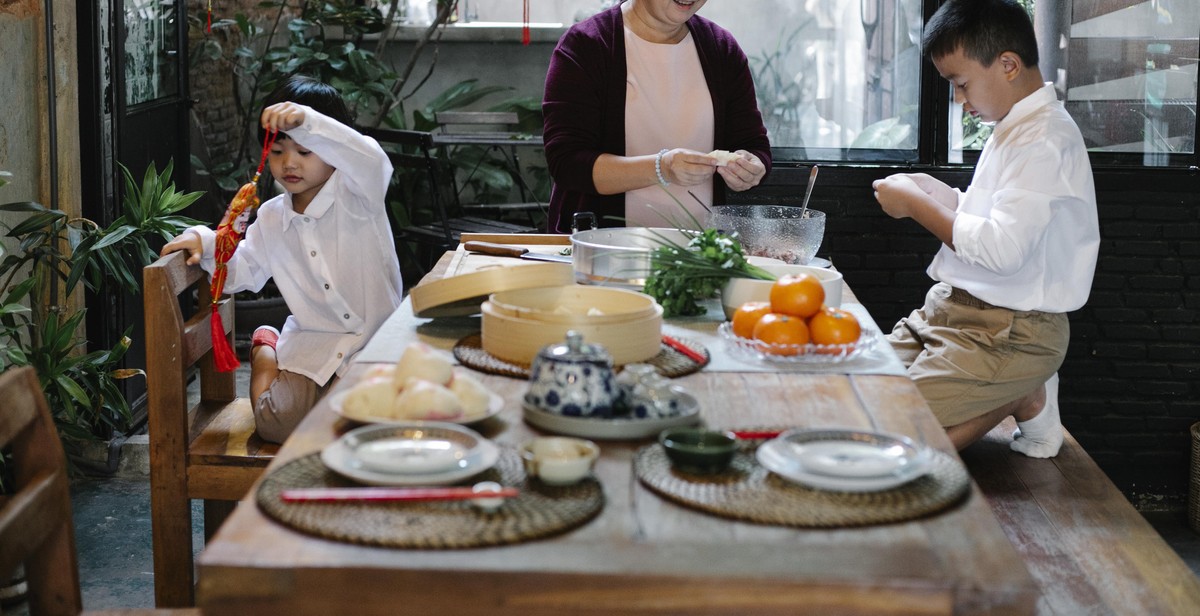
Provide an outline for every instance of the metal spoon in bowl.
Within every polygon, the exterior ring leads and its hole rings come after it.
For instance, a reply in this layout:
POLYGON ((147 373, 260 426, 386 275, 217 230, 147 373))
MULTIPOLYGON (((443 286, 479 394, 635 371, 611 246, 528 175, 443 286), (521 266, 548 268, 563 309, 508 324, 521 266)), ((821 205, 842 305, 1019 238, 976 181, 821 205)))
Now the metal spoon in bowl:
POLYGON ((818 172, 818 166, 814 164, 811 169, 805 196, 802 205, 802 209, 800 218, 807 218, 807 209, 818 172))

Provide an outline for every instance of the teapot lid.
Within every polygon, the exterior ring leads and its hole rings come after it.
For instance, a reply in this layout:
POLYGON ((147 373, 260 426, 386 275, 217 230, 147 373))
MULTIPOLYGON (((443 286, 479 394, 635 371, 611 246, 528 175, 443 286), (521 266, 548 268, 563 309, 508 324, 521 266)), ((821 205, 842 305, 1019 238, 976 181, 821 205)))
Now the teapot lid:
POLYGON ((612 366, 612 357, 602 345, 584 342, 583 333, 573 330, 569 330, 566 335, 565 342, 548 345, 539 351, 539 358, 548 361, 562 361, 575 363, 586 362, 601 363, 612 366))

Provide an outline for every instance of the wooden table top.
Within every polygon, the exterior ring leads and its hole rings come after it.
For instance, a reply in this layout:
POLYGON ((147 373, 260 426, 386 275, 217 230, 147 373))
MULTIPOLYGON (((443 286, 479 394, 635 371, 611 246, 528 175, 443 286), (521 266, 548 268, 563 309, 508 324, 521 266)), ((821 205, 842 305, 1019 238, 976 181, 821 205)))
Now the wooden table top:
MULTIPOLYGON (((412 550, 360 546, 302 535, 263 516, 250 493, 210 541, 199 558, 198 601, 206 614, 286 613, 291 614, 519 614, 525 616, 573 614, 691 614, 898 613, 1032 613, 1038 595, 1036 586, 975 485, 966 501, 929 519, 852 529, 797 529, 732 521, 676 505, 647 490, 633 474, 633 454, 647 441, 605 442, 595 471, 608 501, 599 516, 578 529, 556 537, 507 546, 457 550, 412 550)), ((702 415, 709 425, 813 425, 832 422, 868 427, 867 413, 874 414, 882 430, 910 435, 953 455, 952 447, 911 380, 895 376, 701 372, 677 380, 702 402, 702 415)), ((484 425, 484 435, 506 445, 515 445, 540 433, 523 422, 520 401, 527 383, 502 376, 478 375, 507 401, 499 420, 484 425)), ((283 446, 271 468, 324 447, 348 427, 323 400, 283 446)), ((368 368, 359 364, 338 386, 346 387, 368 368)), ((431 276, 440 276, 447 262, 445 258, 431 276)))

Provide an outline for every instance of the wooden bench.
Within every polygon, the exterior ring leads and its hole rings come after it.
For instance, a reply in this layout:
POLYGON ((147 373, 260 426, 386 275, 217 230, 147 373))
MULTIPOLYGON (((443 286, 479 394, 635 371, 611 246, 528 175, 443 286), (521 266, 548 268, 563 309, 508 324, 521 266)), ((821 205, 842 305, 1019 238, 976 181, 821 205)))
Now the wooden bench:
POLYGON ((1200 614, 1200 580, 1124 496, 1069 433, 1057 458, 1035 460, 1008 449, 1015 423, 1010 418, 960 454, 1011 541, 1043 592, 1037 606, 1037 614, 1132 614, 1200 614))
MULTIPOLYGON (((186 607, 194 604, 194 578, 192 536, 191 499, 205 499, 204 526, 208 537, 256 481, 278 450, 278 445, 265 442, 256 433, 250 400, 237 397, 235 372, 218 373, 213 362, 208 277, 198 266, 187 266, 185 252, 175 252, 144 268, 144 306, 146 333, 148 419, 155 598, 159 607, 186 607), (199 378, 200 402, 188 409, 187 384, 193 373, 199 378)), ((234 325, 233 301, 227 296, 218 305, 230 344, 234 325)))

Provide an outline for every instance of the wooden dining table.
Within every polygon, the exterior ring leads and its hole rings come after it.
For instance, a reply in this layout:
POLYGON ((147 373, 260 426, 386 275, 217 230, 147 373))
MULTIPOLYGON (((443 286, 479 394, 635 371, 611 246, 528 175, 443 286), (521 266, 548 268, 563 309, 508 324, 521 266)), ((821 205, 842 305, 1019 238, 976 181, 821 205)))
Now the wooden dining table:
MULTIPOLYGON (((849 528, 802 528, 731 520, 672 502, 641 484, 634 469, 635 453, 653 440, 600 441, 601 455, 593 471, 606 499, 602 512, 582 526, 551 537, 501 546, 461 549, 405 549, 365 546, 321 538, 293 530, 263 515, 251 491, 207 544, 198 560, 198 603, 205 614, 476 614, 533 616, 575 614, 870 614, 1033 613, 1038 597, 1037 587, 978 489, 972 482, 967 497, 945 510, 914 520, 849 528)), ((956 453, 911 380, 898 375, 704 370, 674 380, 700 400, 702 420, 710 426, 808 426, 833 424, 876 428, 914 438, 957 459, 956 453)), ((523 421, 521 400, 528 382, 516 378, 479 373, 478 378, 506 401, 501 412, 478 429, 503 447, 512 447, 544 433, 523 421)), ((267 471, 326 447, 351 426, 331 409, 328 396, 301 423, 267 471)), ((359 362, 334 389, 348 388, 372 366, 359 362)), ((425 280, 441 279, 452 258, 449 252, 425 280)), ((413 310, 408 299, 399 311, 413 310)))

